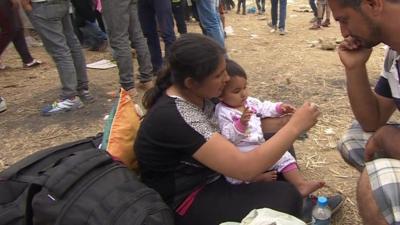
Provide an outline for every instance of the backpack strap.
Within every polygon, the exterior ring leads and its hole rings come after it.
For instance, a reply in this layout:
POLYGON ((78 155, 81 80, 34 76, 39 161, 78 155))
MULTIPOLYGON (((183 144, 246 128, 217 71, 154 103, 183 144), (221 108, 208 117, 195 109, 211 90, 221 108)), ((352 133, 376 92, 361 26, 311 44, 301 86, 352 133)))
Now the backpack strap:
MULTIPOLYGON (((53 157, 51 156, 56 155, 60 152, 65 151, 65 149, 70 149, 71 152, 76 151, 80 151, 84 149, 89 149, 95 147, 97 147, 96 144, 97 139, 102 138, 99 135, 95 137, 90 137, 82 140, 70 143, 64 144, 60 146, 53 147, 42 151, 37 152, 23 159, 0 173, 0 180, 7 180, 16 175, 21 171, 29 167, 39 161, 44 160, 42 159, 53 157)), ((31 178, 27 178, 28 180, 31 178)))
POLYGON ((89 173, 89 171, 99 166, 113 162, 112 158, 104 151, 97 149, 92 149, 84 151, 77 152, 73 155, 63 160, 57 165, 53 168, 49 169, 45 174, 48 175, 48 179, 44 185, 48 190, 52 197, 60 199, 68 190, 71 187, 81 178, 89 173))
POLYGON ((19 182, 23 182, 31 184, 35 184, 41 186, 43 186, 45 183, 47 179, 47 176, 35 176, 25 175, 21 175, 20 177, 19 175, 17 181, 19 182))

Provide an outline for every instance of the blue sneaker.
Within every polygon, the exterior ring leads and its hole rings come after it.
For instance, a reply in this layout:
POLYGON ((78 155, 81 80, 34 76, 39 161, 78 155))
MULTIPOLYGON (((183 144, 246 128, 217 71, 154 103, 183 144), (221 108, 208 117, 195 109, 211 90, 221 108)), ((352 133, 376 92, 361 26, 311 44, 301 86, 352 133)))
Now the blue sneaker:
POLYGON ((83 104, 79 97, 75 97, 72 99, 66 99, 54 102, 54 103, 43 108, 42 113, 43 116, 49 116, 53 114, 56 114, 66 112, 73 110, 78 109, 83 107, 83 104))

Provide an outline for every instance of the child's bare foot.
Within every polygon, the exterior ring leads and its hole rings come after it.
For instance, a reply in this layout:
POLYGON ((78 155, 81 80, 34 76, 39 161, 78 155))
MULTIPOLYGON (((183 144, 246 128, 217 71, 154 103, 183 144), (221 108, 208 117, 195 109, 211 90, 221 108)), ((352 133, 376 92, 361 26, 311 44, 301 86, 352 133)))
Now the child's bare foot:
POLYGON ((297 186, 297 188, 300 193, 303 197, 306 197, 313 192, 325 186, 325 182, 323 181, 307 181, 297 186))
POLYGON ((252 182, 267 182, 276 181, 277 179, 277 171, 270 171, 266 172, 256 177, 252 182))

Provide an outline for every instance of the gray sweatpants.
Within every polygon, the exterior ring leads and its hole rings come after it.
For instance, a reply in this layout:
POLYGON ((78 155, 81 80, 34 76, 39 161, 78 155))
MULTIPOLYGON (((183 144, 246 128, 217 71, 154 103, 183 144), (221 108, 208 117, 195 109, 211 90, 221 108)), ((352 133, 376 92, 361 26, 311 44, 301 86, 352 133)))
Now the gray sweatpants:
POLYGON ((27 13, 33 26, 40 36, 47 51, 54 61, 57 67, 62 87, 61 99, 70 98, 76 96, 80 90, 88 89, 88 82, 85 58, 83 54, 81 46, 73 30, 69 12, 70 0, 55 0, 50 2, 49 1, 36 3, 32 2, 32 11, 27 13))
POLYGON ((138 18, 137 5, 137 0, 102 0, 103 16, 111 46, 114 52, 114 57, 117 63, 119 69, 120 85, 126 90, 134 88, 133 69, 131 48, 133 47, 136 51, 139 65, 139 70, 140 74, 139 78, 142 83, 152 80, 153 74, 153 68, 152 68, 150 55, 146 40, 143 35, 138 18))

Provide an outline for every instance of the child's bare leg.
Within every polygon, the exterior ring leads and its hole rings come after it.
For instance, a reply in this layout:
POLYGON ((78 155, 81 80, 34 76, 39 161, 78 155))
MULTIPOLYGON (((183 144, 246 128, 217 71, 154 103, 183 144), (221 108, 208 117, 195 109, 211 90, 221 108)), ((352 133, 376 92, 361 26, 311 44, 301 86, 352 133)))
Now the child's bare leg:
POLYGON ((267 182, 276 181, 277 179, 277 171, 269 171, 267 172, 266 172, 258 176, 251 181, 253 182, 267 182))
POLYGON ((301 174, 298 169, 294 169, 287 172, 283 173, 283 175, 287 181, 288 180, 290 183, 294 184, 303 197, 306 197, 313 192, 320 188, 321 188, 325 185, 325 181, 307 181, 301 174))

